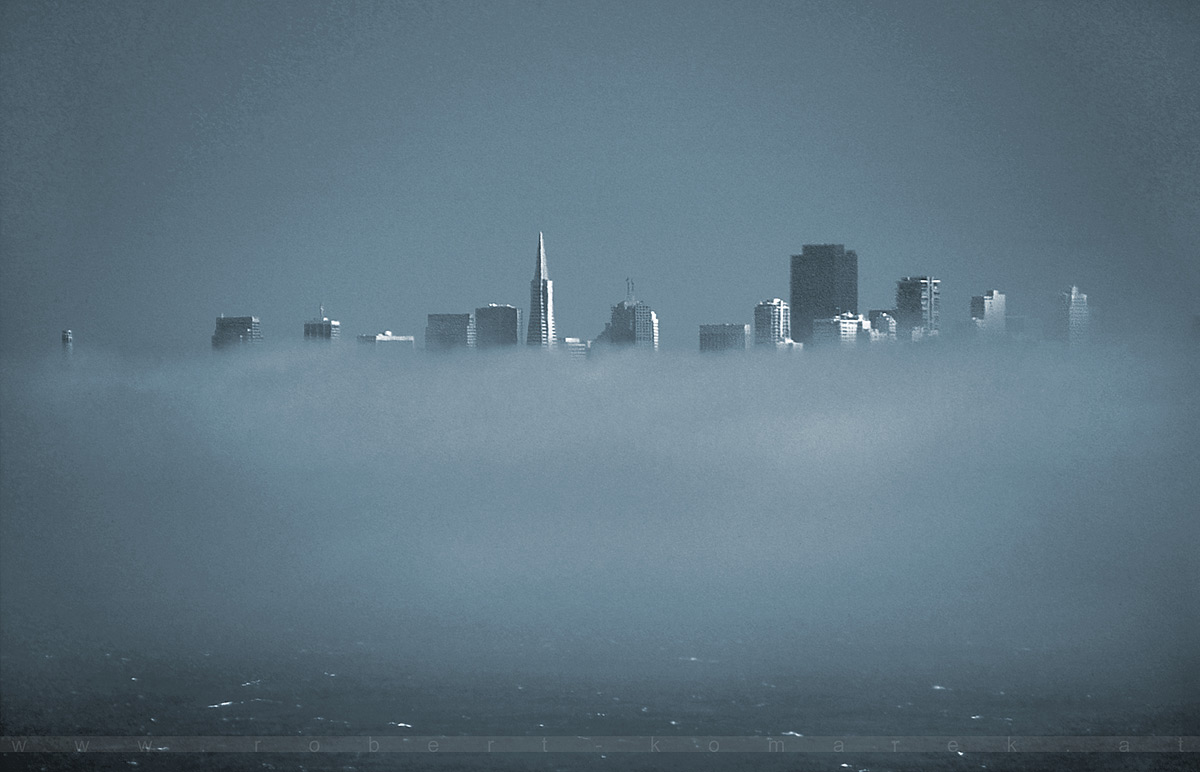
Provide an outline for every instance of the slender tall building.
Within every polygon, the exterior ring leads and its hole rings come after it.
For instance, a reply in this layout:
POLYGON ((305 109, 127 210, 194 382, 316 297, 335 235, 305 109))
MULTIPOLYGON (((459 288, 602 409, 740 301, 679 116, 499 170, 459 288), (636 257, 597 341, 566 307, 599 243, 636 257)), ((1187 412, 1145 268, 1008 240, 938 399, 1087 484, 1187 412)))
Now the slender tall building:
POLYGON ((897 282, 896 307, 897 335, 903 340, 915 341, 938 335, 940 323, 940 280, 929 277, 905 277, 897 282))
POLYGON ((1087 302, 1087 295, 1079 291, 1076 286, 1072 286, 1071 291, 1062 293, 1061 297, 1060 326, 1069 345, 1077 345, 1086 343, 1088 339, 1090 318, 1087 302))
POLYGON ((531 292, 530 309, 526 341, 528 345, 550 348, 555 347, 556 337, 553 308, 552 283, 548 278, 543 234, 540 232, 535 276, 531 282, 531 292))
POLYGON ((834 317, 846 312, 857 313, 858 285, 858 268, 856 251, 845 249, 843 244, 807 244, 802 246, 802 254, 791 256, 790 293, 790 306, 792 338, 805 343, 811 339, 813 319, 834 317))

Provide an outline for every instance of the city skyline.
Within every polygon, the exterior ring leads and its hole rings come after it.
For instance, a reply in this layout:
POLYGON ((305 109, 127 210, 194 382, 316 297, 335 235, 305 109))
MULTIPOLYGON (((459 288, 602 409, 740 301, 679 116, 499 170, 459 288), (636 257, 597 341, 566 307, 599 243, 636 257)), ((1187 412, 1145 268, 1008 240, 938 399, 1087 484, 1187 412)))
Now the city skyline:
MULTIPOLYGON (((802 254, 790 256, 790 289, 792 296, 805 296, 805 304, 820 306, 808 322, 836 323, 840 330, 852 322, 864 339, 894 341, 898 330, 902 341, 915 342, 941 336, 941 278, 904 276, 896 281, 895 301, 890 309, 874 309, 866 314, 838 310, 845 304, 857 308, 858 256, 841 244, 805 245, 802 254), (882 333, 871 326, 884 316, 891 331, 882 333), (818 313, 833 308, 837 313, 818 313)), ((577 344, 636 342, 658 350, 658 315, 646 304, 635 299, 632 279, 626 278, 627 292, 625 300, 611 307, 611 319, 594 339, 566 337, 554 329, 553 283, 548 277, 543 232, 539 232, 538 252, 534 278, 530 281, 530 311, 526 342, 549 349, 573 340, 577 344)), ((424 337, 437 349, 449 347, 484 348, 521 343, 521 309, 512 305, 491 303, 465 313, 428 314, 424 337), (444 324, 452 325, 454 332, 442 330, 444 324)), ((1078 329, 1091 326, 1086 297, 1074 284, 1069 291, 1060 293, 1058 305, 1030 330, 1020 316, 1019 335, 1025 340, 1062 339, 1075 344, 1091 338, 1078 329), (1071 313, 1069 323, 1063 320, 1064 297, 1073 308, 1076 296, 1083 310, 1071 313)), ((1006 294, 994 289, 971 297, 965 316, 950 314, 950 334, 971 337, 982 331, 989 336, 1006 333, 1006 294)), ((757 303, 751 311, 755 343, 793 344, 790 304, 776 298, 757 303)), ((340 322, 325 317, 323 304, 318 318, 304 322, 304 339, 338 340, 340 322)), ((742 324, 711 322, 699 325, 702 337, 719 335, 716 328, 742 324)), ((374 340, 375 333, 359 334, 359 340, 374 340)), ((220 335, 225 314, 216 320, 220 335)), ((255 340, 263 340, 259 331, 255 340)), ((702 341, 701 350, 709 349, 702 341)))
POLYGON ((61 329, 72 329, 80 347, 173 349, 174 340, 129 340, 123 333, 130 314, 155 327, 193 330, 200 347, 216 312, 257 314, 270 341, 298 334, 295 310, 323 300, 350 332, 391 329, 419 335, 427 313, 495 302, 525 307, 528 233, 552 230, 557 329, 589 337, 612 303, 606 288, 632 274, 661 317, 663 348, 692 348, 698 324, 741 319, 763 297, 788 297, 786 257, 805 243, 846 243, 862 260, 858 310, 891 307, 896 277, 925 274, 943 278, 948 319, 989 286, 1007 293, 1011 314, 1035 317, 1056 307, 1058 293, 1074 284, 1084 288, 1110 328, 1136 331, 1148 308, 1196 313, 1191 299, 1200 293, 1198 164, 1190 139, 1200 133, 1196 53, 1200 11, 1187 5, 810 3, 788 6, 660 3, 620 10, 600 5, 338 6, 324 3, 188 8, 137 2, 62 7, 17 2, 3 8, 0 172, 0 308, 9 352, 38 350, 61 329))

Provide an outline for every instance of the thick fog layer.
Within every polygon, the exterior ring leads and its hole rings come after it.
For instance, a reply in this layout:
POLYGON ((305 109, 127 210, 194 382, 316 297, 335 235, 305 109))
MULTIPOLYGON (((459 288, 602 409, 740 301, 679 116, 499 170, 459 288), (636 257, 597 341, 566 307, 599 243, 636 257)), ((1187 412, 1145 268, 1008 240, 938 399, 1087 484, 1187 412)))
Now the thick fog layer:
POLYGON ((373 640, 415 664, 527 668, 647 668, 692 656, 729 662, 836 663, 842 652, 878 651, 880 666, 950 650, 1057 652, 1110 679, 1132 672, 1158 686, 1195 684, 1197 637, 1197 411, 1195 358, 1169 364, 1121 351, 900 349, 853 356, 612 356, 580 362, 535 355, 439 357, 340 346, 202 356, 190 361, 133 362, 94 355, 35 363, 9 361, 3 375, 3 621, 5 630, 49 629, 156 647, 270 649, 309 641, 373 640))

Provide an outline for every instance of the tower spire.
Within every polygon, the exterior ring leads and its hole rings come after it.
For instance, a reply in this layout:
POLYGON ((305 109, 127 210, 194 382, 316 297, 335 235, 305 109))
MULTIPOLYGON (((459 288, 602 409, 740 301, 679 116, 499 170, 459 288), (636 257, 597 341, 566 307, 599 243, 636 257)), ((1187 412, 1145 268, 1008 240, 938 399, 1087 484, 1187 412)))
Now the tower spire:
POLYGON ((531 299, 526 344, 550 348, 554 347, 556 336, 553 311, 552 283, 548 278, 543 233, 539 231, 539 244, 535 276, 531 282, 531 299))

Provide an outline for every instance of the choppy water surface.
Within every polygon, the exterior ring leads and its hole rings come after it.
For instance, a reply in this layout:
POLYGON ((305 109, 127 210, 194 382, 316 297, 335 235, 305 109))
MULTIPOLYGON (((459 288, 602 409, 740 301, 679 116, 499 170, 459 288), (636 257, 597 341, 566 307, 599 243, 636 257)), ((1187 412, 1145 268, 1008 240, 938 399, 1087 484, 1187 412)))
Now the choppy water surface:
MULTIPOLYGON (((667 644, 651 652, 631 652, 613 640, 613 658, 592 663, 573 661, 571 647, 559 641, 532 648, 525 662, 463 661, 456 667, 430 667, 428 660, 409 660, 376 639, 299 645, 271 653, 227 650, 147 651, 45 635, 16 640, 10 635, 3 650, 3 727, 5 735, 268 736, 720 736, 860 736, 1195 735, 1200 724, 1200 703, 1137 688, 1136 681, 1080 673, 1063 661, 1063 653, 977 647, 915 663, 911 655, 900 656, 895 667, 856 667, 852 642, 835 658, 825 651, 806 663, 803 650, 791 664, 759 656, 753 641, 719 641, 674 651, 667 644)), ((148 762, 159 768, 219 768, 340 769, 445 766, 452 768, 572 768, 585 767, 689 768, 720 763, 802 769, 1023 768, 1186 768, 1185 759, 1160 755, 997 758, 994 754, 905 755, 899 763, 876 754, 793 756, 784 761, 759 754, 726 755, 723 761, 678 754, 555 755, 556 761, 510 753, 502 757, 335 754, 316 756, 279 755, 256 759, 238 755, 138 754, 10 756, 10 762, 131 768, 148 762)), ((863 662, 879 663, 879 653, 863 649, 863 662)))

